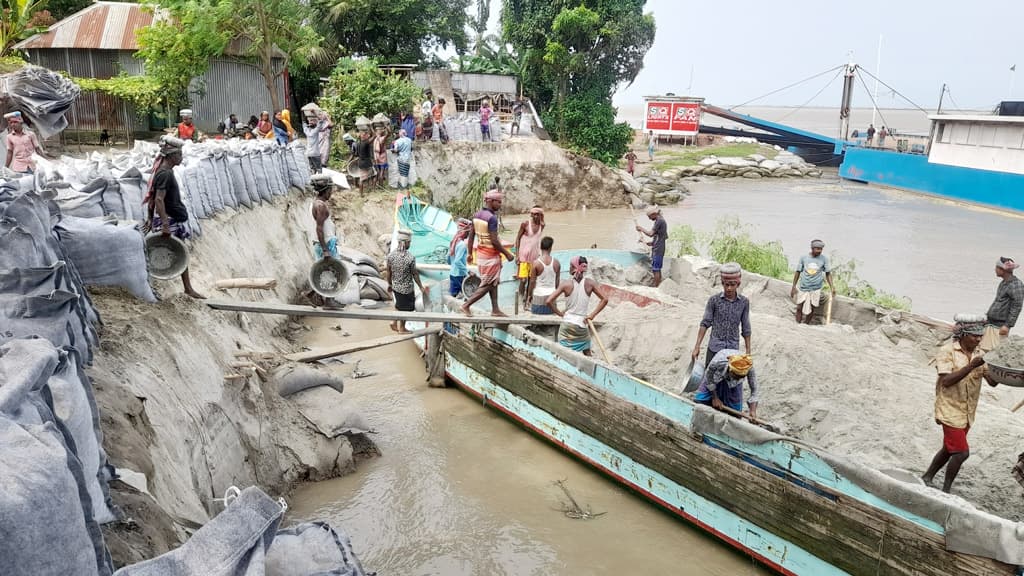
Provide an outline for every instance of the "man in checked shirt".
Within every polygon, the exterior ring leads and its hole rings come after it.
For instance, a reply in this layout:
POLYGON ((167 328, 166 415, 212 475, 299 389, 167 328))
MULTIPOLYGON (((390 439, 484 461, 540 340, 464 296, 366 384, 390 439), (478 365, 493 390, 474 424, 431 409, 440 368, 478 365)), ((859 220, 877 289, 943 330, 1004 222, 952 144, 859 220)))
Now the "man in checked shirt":
POLYGON ((716 353, 724 349, 739 349, 739 335, 743 336, 746 355, 751 354, 751 330, 749 318, 750 301, 738 293, 742 271, 738 263, 726 263, 721 266, 720 273, 723 292, 709 298, 701 321, 696 344, 691 355, 692 359, 696 360, 700 353, 701 346, 708 329, 712 329, 705 360, 705 367, 710 364, 716 353))

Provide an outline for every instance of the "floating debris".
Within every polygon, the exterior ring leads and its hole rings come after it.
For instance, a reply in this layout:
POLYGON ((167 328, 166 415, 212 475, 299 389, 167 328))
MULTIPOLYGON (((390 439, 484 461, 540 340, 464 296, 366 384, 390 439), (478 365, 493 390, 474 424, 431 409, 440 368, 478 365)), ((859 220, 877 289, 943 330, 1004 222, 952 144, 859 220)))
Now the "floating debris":
POLYGON ((559 487, 563 492, 568 500, 568 503, 562 501, 562 507, 561 511, 569 518, 576 519, 590 520, 606 514, 606 512, 593 512, 588 505, 584 510, 574 498, 565 484, 565 479, 552 482, 559 487))

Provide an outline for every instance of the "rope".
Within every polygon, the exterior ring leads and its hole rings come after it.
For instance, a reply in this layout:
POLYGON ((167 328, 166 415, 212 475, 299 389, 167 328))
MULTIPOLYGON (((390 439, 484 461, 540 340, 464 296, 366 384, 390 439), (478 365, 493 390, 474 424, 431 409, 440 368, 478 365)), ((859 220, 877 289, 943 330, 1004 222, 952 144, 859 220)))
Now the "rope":
POLYGON ((834 71, 843 69, 845 68, 845 64, 829 69, 804 79, 779 89, 770 92, 746 102, 728 108, 728 110, 733 110, 736 108, 745 106, 751 103, 762 99, 772 95, 789 89, 834 71))
POLYGON ((780 118, 778 121, 784 120, 797 111, 805 107, 823 93, 825 89, 832 85, 835 81, 843 72, 843 70, 839 70, 821 89, 805 102, 796 108, 791 110, 780 118))
POLYGON ((963 110, 955 100, 948 86, 946 86, 946 93, 949 97, 951 102, 953 105, 955 110, 959 111, 963 110))
MULTIPOLYGON (((928 115, 929 112, 881 80, 864 68, 858 65, 858 70, 862 71, 894 93, 913 106, 928 115)), ((863 79, 861 79, 861 80, 863 84, 863 79)))
POLYGON ((882 121, 882 126, 887 126, 888 122, 884 118, 883 114, 875 101, 871 91, 862 77, 858 75, 857 77, 860 81, 873 105, 877 111, 879 116, 882 121))

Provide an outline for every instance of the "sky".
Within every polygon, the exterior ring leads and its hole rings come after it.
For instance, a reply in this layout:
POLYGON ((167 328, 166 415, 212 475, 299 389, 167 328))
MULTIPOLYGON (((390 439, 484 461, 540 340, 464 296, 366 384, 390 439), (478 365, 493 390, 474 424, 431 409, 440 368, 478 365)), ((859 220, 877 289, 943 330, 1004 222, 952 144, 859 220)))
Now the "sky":
MULTIPOLYGON (((646 11, 653 12, 658 27, 655 42, 645 59, 644 68, 631 86, 621 88, 614 98, 617 106, 639 106, 643 96, 671 93, 686 95, 691 82, 690 95, 703 97, 715 105, 737 105, 847 62, 851 50, 854 61, 871 72, 919 106, 935 109, 943 82, 950 86, 944 107, 953 102, 957 108, 990 108, 1010 95, 1024 101, 1024 42, 1020 31, 1024 16, 1024 0, 929 1, 917 0, 861 0, 841 2, 830 0, 719 0, 709 3, 686 0, 647 0, 646 11), (881 34, 881 66, 876 62, 881 34), (1018 75, 1008 69, 1018 63, 1018 75)), ((758 101, 754 105, 802 105, 824 89, 809 105, 837 107, 841 96, 841 78, 825 89, 834 72, 758 101)), ((914 107, 881 86, 878 92, 879 107, 914 107)), ((872 107, 868 92, 857 83, 853 106, 872 107)), ((869 89, 874 90, 873 80, 864 74, 869 89)))

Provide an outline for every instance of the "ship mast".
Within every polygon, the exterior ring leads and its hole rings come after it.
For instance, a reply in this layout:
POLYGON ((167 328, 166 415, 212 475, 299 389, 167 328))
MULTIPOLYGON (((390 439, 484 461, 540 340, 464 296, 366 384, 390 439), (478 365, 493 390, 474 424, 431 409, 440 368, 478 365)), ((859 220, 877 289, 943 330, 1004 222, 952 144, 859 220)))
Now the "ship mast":
POLYGON ((850 116, 855 74, 858 66, 852 61, 852 53, 851 58, 847 64, 844 75, 842 99, 840 109, 840 119, 839 136, 840 140, 845 141, 849 140, 849 132, 850 116))

